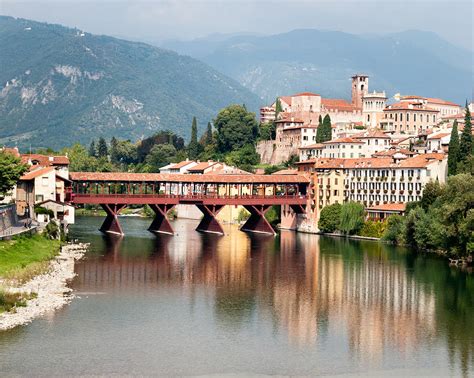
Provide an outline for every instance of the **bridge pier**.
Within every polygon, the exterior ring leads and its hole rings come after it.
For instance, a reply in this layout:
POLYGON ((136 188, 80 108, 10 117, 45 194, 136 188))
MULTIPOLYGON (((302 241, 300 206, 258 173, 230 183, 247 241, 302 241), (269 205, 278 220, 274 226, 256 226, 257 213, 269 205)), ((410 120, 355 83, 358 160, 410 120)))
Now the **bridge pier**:
POLYGON ((167 217, 167 213, 176 205, 160 204, 151 204, 149 205, 155 213, 155 217, 148 230, 152 232, 161 233, 170 235, 174 235, 174 231, 167 217))
POLYGON ((224 206, 222 205, 210 205, 196 204, 199 210, 203 213, 203 217, 201 221, 195 230, 202 232, 214 233, 224 235, 224 231, 222 227, 217 220, 216 217, 219 212, 224 206))
POLYGON ((276 235, 275 231, 265 217, 265 213, 270 209, 271 205, 244 205, 245 209, 249 211, 251 215, 249 218, 241 228, 240 230, 246 232, 262 233, 265 234, 276 235))
POLYGON ((127 206, 126 204, 115 204, 111 205, 107 204, 101 204, 101 206, 107 214, 106 218, 103 223, 99 230, 105 233, 109 233, 121 235, 124 235, 118 219, 118 215, 121 210, 127 206))

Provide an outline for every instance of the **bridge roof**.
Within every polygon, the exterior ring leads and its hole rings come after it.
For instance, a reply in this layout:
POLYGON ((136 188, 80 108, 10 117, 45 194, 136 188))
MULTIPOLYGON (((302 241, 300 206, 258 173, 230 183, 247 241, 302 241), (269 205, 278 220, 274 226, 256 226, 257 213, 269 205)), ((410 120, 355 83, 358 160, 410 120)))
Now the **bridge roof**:
POLYGON ((106 172, 70 172, 70 179, 73 181, 102 181, 111 182, 115 181, 136 182, 172 182, 195 183, 230 183, 235 184, 239 183, 246 184, 256 183, 261 184, 309 184, 309 179, 302 175, 266 175, 244 174, 227 175, 225 174, 169 174, 147 173, 106 172))

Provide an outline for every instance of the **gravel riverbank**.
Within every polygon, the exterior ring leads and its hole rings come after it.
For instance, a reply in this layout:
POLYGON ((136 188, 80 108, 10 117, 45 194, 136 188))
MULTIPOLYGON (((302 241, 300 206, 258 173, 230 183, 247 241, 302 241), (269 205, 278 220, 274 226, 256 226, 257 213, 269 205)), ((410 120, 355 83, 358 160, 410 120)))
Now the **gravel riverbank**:
POLYGON ((46 313, 57 309, 70 302, 74 296, 66 283, 75 277, 74 268, 75 261, 82 258, 87 249, 88 244, 78 243, 80 244, 69 244, 62 247, 60 254, 53 259, 50 264, 50 269, 47 273, 37 276, 25 284, 18 286, 10 286, 6 285, 6 289, 12 292, 33 293, 37 294, 36 298, 28 300, 25 307, 17 307, 14 312, 8 312, 0 314, 0 331, 9 329, 29 323, 34 319, 46 313))

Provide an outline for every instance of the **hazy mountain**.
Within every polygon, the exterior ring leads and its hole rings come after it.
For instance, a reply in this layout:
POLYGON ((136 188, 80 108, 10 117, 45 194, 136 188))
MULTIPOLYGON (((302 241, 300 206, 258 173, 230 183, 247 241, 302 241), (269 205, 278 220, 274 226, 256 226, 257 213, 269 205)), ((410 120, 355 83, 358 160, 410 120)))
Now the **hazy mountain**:
POLYGON ((0 144, 17 143, 21 146, 43 146, 60 147, 77 141, 84 142, 101 136, 137 139, 161 129, 170 129, 186 137, 190 132, 192 117, 197 116, 202 132, 209 119, 213 118, 220 109, 232 103, 245 103, 249 109, 257 110, 260 99, 236 82, 203 63, 192 58, 141 43, 126 41, 105 36, 98 36, 59 26, 8 17, 0 17, 0 144))
POLYGON ((356 73, 364 73, 370 75, 370 89, 385 90, 390 96, 398 92, 405 94, 417 94, 432 97, 441 97, 461 103, 472 96, 472 52, 453 45, 431 32, 410 31, 382 36, 373 35, 359 36, 341 32, 310 30, 293 30, 287 33, 269 36, 238 36, 216 41, 203 39, 183 42, 172 41, 166 42, 163 46, 200 59, 233 78, 268 101, 272 100, 277 96, 303 91, 313 91, 326 96, 350 98, 350 76, 356 73))

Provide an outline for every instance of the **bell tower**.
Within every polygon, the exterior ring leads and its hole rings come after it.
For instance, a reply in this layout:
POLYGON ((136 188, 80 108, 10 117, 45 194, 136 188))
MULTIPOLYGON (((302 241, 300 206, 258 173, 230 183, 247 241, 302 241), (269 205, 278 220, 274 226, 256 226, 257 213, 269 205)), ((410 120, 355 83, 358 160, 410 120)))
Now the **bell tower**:
POLYGON ((369 78, 367 75, 360 75, 360 74, 352 76, 352 105, 362 110, 363 102, 363 97, 368 94, 368 90, 369 78))

